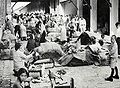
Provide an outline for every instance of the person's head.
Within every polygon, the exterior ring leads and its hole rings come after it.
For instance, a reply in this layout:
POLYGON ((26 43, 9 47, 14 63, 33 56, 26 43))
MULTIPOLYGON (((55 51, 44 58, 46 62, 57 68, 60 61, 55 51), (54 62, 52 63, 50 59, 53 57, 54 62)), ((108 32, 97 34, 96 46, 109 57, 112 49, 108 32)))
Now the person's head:
POLYGON ((24 68, 20 68, 18 71, 17 75, 18 79, 21 83, 27 79, 29 75, 26 69, 24 68))
POLYGON ((100 40, 98 41, 101 46, 104 44, 103 40, 100 40))
POLYGON ((16 50, 20 49, 21 45, 20 43, 15 43, 15 50, 18 51, 16 50))
POLYGON ((116 41, 116 37, 117 36, 113 35, 111 37, 111 43, 114 43, 116 41))
POLYGON ((101 38, 104 39, 105 35, 103 34, 101 34, 101 38))
POLYGON ((120 22, 118 22, 115 24, 116 28, 119 28, 120 26, 120 22))
POLYGON ((93 36, 91 36, 91 43, 94 44, 96 43, 96 38, 93 36))
POLYGON ((30 35, 30 39, 33 39, 33 35, 31 33, 30 35))

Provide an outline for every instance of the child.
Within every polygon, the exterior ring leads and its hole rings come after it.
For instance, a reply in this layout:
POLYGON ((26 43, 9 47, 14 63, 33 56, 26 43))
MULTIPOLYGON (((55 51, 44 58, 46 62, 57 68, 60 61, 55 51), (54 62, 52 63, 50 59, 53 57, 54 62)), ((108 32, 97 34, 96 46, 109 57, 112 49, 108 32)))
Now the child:
POLYGON ((116 66, 118 55, 118 46, 116 42, 116 36, 114 35, 112 35, 111 39, 110 52, 110 63, 111 71, 111 75, 107 78, 104 80, 109 81, 113 81, 113 78, 118 79, 119 79, 118 70, 117 66, 116 66), (114 74, 114 69, 116 73, 115 76, 113 76, 114 74))
POLYGON ((30 88, 29 82, 26 86, 26 79, 27 79, 29 75, 26 69, 22 68, 20 68, 17 75, 17 79, 15 83, 13 84, 13 88, 30 88))

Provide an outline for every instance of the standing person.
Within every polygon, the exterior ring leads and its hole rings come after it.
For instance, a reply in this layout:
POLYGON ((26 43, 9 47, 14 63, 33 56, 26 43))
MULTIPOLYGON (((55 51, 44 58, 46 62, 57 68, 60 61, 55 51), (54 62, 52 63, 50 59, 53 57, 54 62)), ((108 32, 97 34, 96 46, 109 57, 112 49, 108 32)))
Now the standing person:
POLYGON ((66 35, 67 31, 64 23, 62 23, 59 27, 61 28, 61 32, 60 37, 61 42, 66 42, 67 40, 67 33, 66 35))
POLYGON ((69 38, 73 38, 73 35, 75 31, 75 25, 72 21, 68 24, 67 28, 68 27, 69 34, 69 38))
POLYGON ((30 88, 29 84, 26 85, 25 82, 29 75, 26 69, 22 68, 20 68, 18 72, 17 79, 13 85, 13 88, 30 88))
POLYGON ((28 39, 27 46, 26 47, 29 52, 33 50, 34 49, 36 45, 34 44, 36 44, 34 38, 33 40, 33 36, 34 35, 30 34, 30 38, 28 39))
POLYGON ((117 29, 116 31, 116 35, 117 39, 116 41, 118 46, 118 53, 120 56, 120 22, 118 22, 115 24, 117 29))
POLYGON ((86 30, 86 20, 82 17, 80 17, 79 20, 79 27, 82 33, 83 32, 86 30))
POLYGON ((27 31, 26 33, 27 30, 23 23, 24 22, 21 22, 20 27, 21 35, 21 39, 22 41, 27 40, 27 31))
POLYGON ((111 75, 107 78, 104 80, 109 81, 113 81, 113 78, 118 79, 119 79, 118 70, 117 66, 116 65, 118 57, 118 47, 116 41, 116 36, 114 35, 112 35, 111 38, 110 52, 110 61, 111 75), (114 69, 116 73, 115 72, 115 76, 113 76, 114 74, 114 69))
POLYGON ((14 26, 11 19, 12 19, 12 16, 11 15, 7 15, 6 18, 6 30, 8 28, 11 32, 11 34, 14 34, 14 29, 15 31, 14 26))
POLYGON ((15 26, 15 30, 14 31, 16 37, 18 34, 18 38, 21 38, 21 34, 20 25, 20 20, 18 15, 16 18, 17 21, 15 26))

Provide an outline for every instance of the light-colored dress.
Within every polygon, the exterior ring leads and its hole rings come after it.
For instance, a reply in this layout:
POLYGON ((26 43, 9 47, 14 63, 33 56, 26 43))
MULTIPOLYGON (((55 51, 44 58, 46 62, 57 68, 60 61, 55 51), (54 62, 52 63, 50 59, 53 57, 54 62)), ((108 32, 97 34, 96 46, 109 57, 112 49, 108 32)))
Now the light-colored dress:
POLYGON ((118 56, 118 46, 116 42, 113 44, 111 44, 110 49, 110 67, 113 68, 115 67, 117 62, 118 56))

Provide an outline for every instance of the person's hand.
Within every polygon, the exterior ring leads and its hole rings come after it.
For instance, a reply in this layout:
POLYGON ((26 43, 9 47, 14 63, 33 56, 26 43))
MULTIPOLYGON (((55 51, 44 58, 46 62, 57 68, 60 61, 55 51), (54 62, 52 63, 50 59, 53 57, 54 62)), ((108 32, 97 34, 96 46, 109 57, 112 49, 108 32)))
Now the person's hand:
POLYGON ((32 81, 33 77, 29 77, 25 80, 29 82, 30 81, 32 81))

